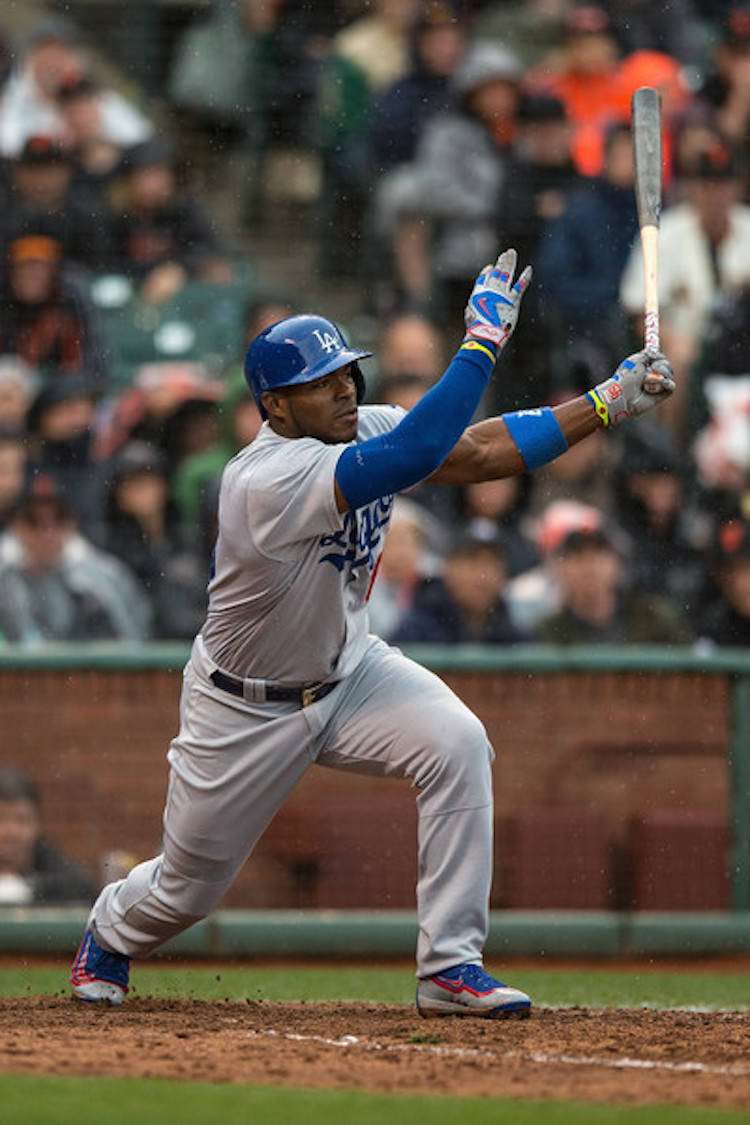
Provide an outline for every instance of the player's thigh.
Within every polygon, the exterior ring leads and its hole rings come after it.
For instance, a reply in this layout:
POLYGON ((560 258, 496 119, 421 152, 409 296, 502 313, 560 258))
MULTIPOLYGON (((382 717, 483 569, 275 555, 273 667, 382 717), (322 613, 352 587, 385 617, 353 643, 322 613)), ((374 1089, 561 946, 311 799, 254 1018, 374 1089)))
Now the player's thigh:
POLYGON ((489 774, 492 752, 483 724, 441 679, 382 641, 371 646, 347 689, 347 694, 327 727, 318 760, 319 764, 368 773, 410 777, 422 787, 438 774, 465 770, 489 774))
POLYGON ((185 852, 194 852, 215 863, 231 862, 253 846, 281 804, 312 762, 313 736, 303 710, 291 706, 272 712, 245 703, 205 682, 204 678, 189 671, 183 689, 180 729, 169 750, 170 778, 164 822, 165 840, 185 852))

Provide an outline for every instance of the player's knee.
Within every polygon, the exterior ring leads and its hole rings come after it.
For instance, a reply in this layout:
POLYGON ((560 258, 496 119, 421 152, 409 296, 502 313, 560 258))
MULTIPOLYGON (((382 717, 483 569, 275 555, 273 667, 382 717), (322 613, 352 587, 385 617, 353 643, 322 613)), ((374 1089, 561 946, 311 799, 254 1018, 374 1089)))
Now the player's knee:
POLYGON ((442 785, 454 785, 463 789, 467 800, 481 802, 491 790, 491 766, 494 755, 484 727, 480 720, 466 708, 460 708, 434 723, 429 742, 428 763, 422 779, 423 783, 437 782, 442 785))

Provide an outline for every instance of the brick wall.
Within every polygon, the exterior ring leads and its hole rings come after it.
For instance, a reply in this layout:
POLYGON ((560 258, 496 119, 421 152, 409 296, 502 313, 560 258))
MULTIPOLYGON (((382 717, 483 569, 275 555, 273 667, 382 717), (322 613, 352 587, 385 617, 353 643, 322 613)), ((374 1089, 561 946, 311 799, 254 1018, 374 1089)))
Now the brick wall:
MULTIPOLYGON (((660 824, 672 823, 663 813, 705 814, 722 826, 728 811, 729 680, 722 675, 564 672, 524 674, 463 672, 444 677, 485 723, 497 754, 494 770, 498 837, 493 906, 638 906, 632 897, 640 882, 632 864, 659 864, 659 851, 670 852, 657 833, 640 833, 638 849, 629 847, 634 826, 653 815, 660 824), (644 855, 643 839, 654 839, 651 852, 644 855)), ((41 786, 47 832, 64 850, 99 875, 102 855, 120 849, 141 860, 157 852, 167 773, 165 753, 176 726, 181 674, 164 670, 0 670, 0 761, 23 765, 41 786)), ((225 900, 226 906, 412 906, 416 867, 414 794, 407 782, 358 777, 313 767, 288 801, 225 900)), ((705 902, 718 901, 715 884, 705 902)), ((706 878, 716 879, 716 863, 706 878)))

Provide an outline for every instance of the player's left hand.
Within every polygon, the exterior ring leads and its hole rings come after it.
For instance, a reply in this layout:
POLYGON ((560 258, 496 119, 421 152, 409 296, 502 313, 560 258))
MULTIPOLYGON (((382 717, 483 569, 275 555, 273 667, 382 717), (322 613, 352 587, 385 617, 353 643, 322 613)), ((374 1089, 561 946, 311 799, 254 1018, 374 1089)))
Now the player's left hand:
POLYGON ((506 249, 498 258, 495 264, 486 265, 477 278, 465 310, 466 339, 473 339, 492 343, 500 350, 505 346, 517 323, 521 299, 532 278, 532 267, 527 266, 514 284, 512 279, 517 265, 517 252, 513 249, 506 249))
POLYGON ((642 415, 673 394, 675 389, 674 373, 670 363, 662 353, 644 350, 632 354, 620 363, 612 377, 595 387, 593 394, 606 409, 607 413, 606 425, 614 426, 631 417, 642 415), (647 390, 644 385, 645 377, 656 375, 660 384, 650 384, 657 389, 647 390))

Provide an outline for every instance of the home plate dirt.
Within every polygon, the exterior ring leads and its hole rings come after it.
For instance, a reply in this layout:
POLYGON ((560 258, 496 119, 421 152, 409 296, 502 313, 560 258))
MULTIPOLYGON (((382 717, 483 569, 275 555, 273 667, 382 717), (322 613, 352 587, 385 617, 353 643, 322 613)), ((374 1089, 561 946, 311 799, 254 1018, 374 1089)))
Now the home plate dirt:
POLYGON ((380 1092, 493 1097, 546 1098, 637 1104, 653 1102, 750 1108, 750 1013, 636 1010, 536 1009, 528 1020, 419 1019, 413 1008, 340 1003, 293 1004, 130 998, 120 1010, 84 1005, 62 997, 0 998, 0 1071, 32 1074, 138 1076, 221 1083, 262 1083, 313 1088, 354 1088, 380 1092))

